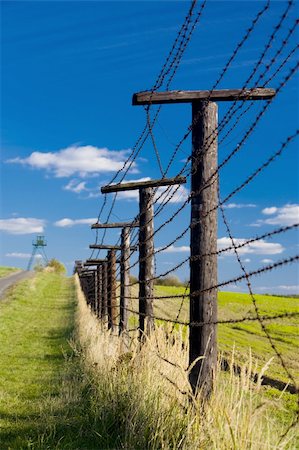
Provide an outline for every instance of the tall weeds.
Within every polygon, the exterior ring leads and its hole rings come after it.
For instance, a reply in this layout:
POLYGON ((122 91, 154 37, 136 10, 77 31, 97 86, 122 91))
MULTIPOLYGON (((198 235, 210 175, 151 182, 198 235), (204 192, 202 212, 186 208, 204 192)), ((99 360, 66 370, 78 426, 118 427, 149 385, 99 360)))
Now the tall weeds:
POLYGON ((89 425, 98 443, 96 448, 157 449, 289 449, 296 448, 294 427, 283 439, 280 439, 288 424, 280 418, 284 415, 283 403, 265 396, 264 391, 260 384, 253 384, 250 378, 253 361, 250 354, 239 378, 232 373, 224 373, 219 370, 216 376, 214 392, 208 404, 203 408, 200 397, 195 398, 191 395, 186 371, 188 355, 188 348, 179 330, 172 339, 166 327, 158 327, 140 348, 137 335, 130 337, 128 349, 126 341, 103 329, 86 304, 81 290, 77 284, 78 295, 77 328, 74 346, 79 355, 84 381, 84 395, 88 402, 89 425))

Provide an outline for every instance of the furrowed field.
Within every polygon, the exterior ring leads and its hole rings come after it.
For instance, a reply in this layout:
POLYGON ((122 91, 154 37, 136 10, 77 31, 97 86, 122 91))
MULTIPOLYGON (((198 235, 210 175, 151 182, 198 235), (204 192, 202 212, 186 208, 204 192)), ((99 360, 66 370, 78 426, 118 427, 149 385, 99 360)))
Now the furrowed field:
MULTIPOLYGON (((237 362, 242 368, 241 376, 218 370, 215 391, 203 414, 200 400, 188 397, 184 392, 190 392, 185 370, 188 362, 187 327, 176 326, 173 340, 165 338, 172 326, 161 321, 151 337, 140 350, 137 333, 132 335, 129 352, 118 337, 103 329, 88 307, 75 279, 48 272, 36 274, 34 279, 19 283, 0 304, 0 337, 1 341, 0 370, 1 377, 0 449, 119 449, 123 448, 142 449, 272 449, 295 449, 297 445, 295 425, 283 436, 296 417, 297 396, 250 381, 250 373, 265 366, 274 355, 257 322, 219 325, 219 349, 229 361, 237 362)), ((293 377, 299 372, 296 348, 298 341, 296 319, 279 319, 266 324, 293 377)), ((219 293, 219 319, 241 318, 245 315, 255 315, 249 295, 232 293, 219 293)), ((298 298, 256 296, 261 315, 270 315, 298 311, 298 298)), ((155 315, 175 319, 182 299, 161 300, 155 307, 155 315)), ((275 357, 267 367, 266 374, 280 380, 289 381, 275 357)), ((156 295, 176 295, 184 292, 184 288, 156 286, 156 295)), ((179 320, 188 320, 188 304, 185 300, 179 320)), ((136 320, 131 316, 130 322, 133 326, 136 320)))

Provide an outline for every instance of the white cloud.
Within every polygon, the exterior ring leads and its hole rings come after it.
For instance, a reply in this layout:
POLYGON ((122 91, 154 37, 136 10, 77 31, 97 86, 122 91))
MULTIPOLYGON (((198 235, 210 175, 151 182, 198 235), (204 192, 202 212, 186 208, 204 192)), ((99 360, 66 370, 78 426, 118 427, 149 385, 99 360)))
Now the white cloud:
POLYGON ((179 186, 176 185, 172 186, 167 191, 168 187, 162 187, 158 188, 155 198, 157 199, 157 203, 163 203, 167 201, 169 201, 169 203, 179 203, 184 201, 187 200, 189 193, 187 189, 182 185, 179 186))
POLYGON ((299 293, 299 285, 279 285, 278 288, 282 290, 288 291, 292 291, 294 293, 299 293))
MULTIPOLYGON (((248 244, 238 249, 238 253, 241 255, 248 254, 279 254, 283 252, 285 248, 281 244, 277 243, 268 243, 261 239, 261 240, 248 244)), ((218 249, 223 249, 232 245, 230 237, 224 237, 217 240, 218 245, 218 249)), ((234 243, 237 245, 245 243, 247 239, 239 238, 234 238, 234 243)), ((234 254, 234 250, 231 250, 226 252, 230 255, 234 254)))
MULTIPOLYGON (((55 177, 69 177, 77 174, 83 177, 99 173, 113 172, 119 170, 123 167, 124 163, 131 150, 124 150, 116 151, 105 148, 100 148, 89 145, 85 146, 78 146, 74 145, 55 152, 33 152, 28 158, 16 158, 5 161, 11 163, 15 163, 29 166, 36 169, 43 169, 53 173, 55 177)), ((137 173, 136 163, 132 163, 131 173, 137 173)))
POLYGON ((93 224, 97 222, 97 220, 96 218, 76 219, 62 218, 64 219, 59 220, 54 223, 55 226, 60 227, 72 227, 78 225, 84 224, 89 225, 93 224))
POLYGON ((272 206, 274 207, 264 208, 262 211, 263 214, 269 216, 273 216, 266 219, 260 219, 255 223, 251 225, 256 226, 260 226, 264 224, 283 226, 287 226, 292 225, 299 222, 299 204, 287 204, 282 207, 278 207, 272 206))
MULTIPOLYGON (((185 201, 188 197, 189 191, 182 185, 175 185, 170 187, 160 187, 158 188, 154 198, 158 203, 163 203, 167 201, 170 203, 179 203, 185 201)), ((139 193, 138 190, 133 190, 131 191, 123 191, 118 193, 118 199, 134 200, 138 201, 139 197, 139 193)), ((138 182, 147 181, 151 180, 150 176, 134 180, 125 180, 122 182, 138 182)))
POLYGON ((29 253, 25 253, 11 252, 13 253, 8 253, 4 255, 7 257, 19 258, 22 259, 22 258, 26 259, 30 258, 31 254, 29 253))
POLYGON ((251 259, 247 258, 246 258, 242 261, 245 263, 250 263, 251 261, 251 259))
MULTIPOLYGON (((160 252, 163 253, 173 253, 190 252, 190 247, 188 246, 181 246, 177 247, 173 245, 172 245, 166 249, 160 252)), ((158 247, 157 250, 159 249, 158 247)))
POLYGON ((278 209, 277 207, 266 207, 268 208, 264 208, 262 211, 263 214, 267 215, 271 215, 276 213, 278 209))
POLYGON ((271 285, 273 286, 266 286, 256 287, 255 289, 259 291, 273 293, 277 294, 281 293, 282 294, 299 295, 299 285, 281 285, 275 286, 271 285))
POLYGON ((254 208, 258 205, 254 204, 242 204, 230 203, 226 204, 228 205, 223 205, 224 208, 231 209, 250 208, 254 208))
POLYGON ((264 258, 266 259, 262 259, 261 262, 265 264, 272 264, 274 261, 272 259, 264 258))
POLYGON ((70 180, 70 181, 67 185, 62 188, 65 190, 67 190, 76 193, 80 193, 87 190, 86 186, 86 182, 73 179, 74 180, 70 180))
POLYGON ((0 219, 0 230, 6 232, 10 234, 14 234, 18 235, 25 234, 39 233, 43 233, 45 224, 45 220, 33 218, 13 218, 9 219, 0 219))

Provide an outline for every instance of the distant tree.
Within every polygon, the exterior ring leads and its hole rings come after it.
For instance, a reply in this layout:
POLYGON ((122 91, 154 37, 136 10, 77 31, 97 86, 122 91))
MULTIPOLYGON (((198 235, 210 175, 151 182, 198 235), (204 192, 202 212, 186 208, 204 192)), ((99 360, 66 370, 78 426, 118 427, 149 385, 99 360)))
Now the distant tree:
POLYGON ((47 265, 48 268, 52 268, 53 271, 57 273, 62 273, 60 274, 66 273, 66 269, 64 265, 59 261, 56 259, 54 258, 50 260, 47 265))
POLYGON ((136 276, 132 275, 131 274, 129 278, 130 280, 130 284, 134 284, 138 282, 138 278, 136 276))
POLYGON ((184 284, 178 277, 173 275, 173 276, 164 277, 156 279, 154 282, 155 285, 166 286, 176 286, 174 287, 184 286, 184 284))

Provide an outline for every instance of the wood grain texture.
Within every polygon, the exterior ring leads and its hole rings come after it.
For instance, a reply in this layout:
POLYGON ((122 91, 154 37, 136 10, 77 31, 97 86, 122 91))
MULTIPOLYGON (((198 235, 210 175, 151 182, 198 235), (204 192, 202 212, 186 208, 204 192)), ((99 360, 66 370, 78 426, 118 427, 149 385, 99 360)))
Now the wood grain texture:
POLYGON ((107 306, 108 290, 107 286, 108 272, 108 260, 102 263, 102 299, 101 303, 102 309, 101 315, 104 323, 108 321, 108 311, 107 306))
POLYGON ((107 289, 108 319, 108 329, 115 331, 117 324, 117 309, 116 286, 116 254, 114 250, 110 250, 108 253, 108 276, 107 289))
POLYGON ((101 229, 118 228, 131 227, 129 228, 139 227, 139 222, 119 222, 115 223, 103 223, 105 224, 100 223, 96 223, 92 225, 91 224, 91 229, 101 229))
POLYGON ((149 335, 154 326, 153 315, 153 292, 154 262, 154 244, 153 233, 154 229, 153 220, 153 188, 147 187, 139 190, 139 219, 140 223, 139 238, 139 320, 140 336, 142 340, 145 332, 148 336, 149 335))
POLYGON ((181 90, 162 92, 152 92, 150 91, 137 93, 133 95, 132 104, 135 105, 158 104, 175 103, 187 103, 200 100, 222 101, 265 100, 273 98, 276 93, 275 89, 267 88, 251 88, 247 89, 231 89, 208 91, 210 90, 194 90, 196 91, 181 90))
POLYGON ((153 187, 166 186, 186 183, 186 177, 180 176, 176 176, 178 177, 158 179, 145 181, 124 183, 104 186, 100 189, 102 193, 110 193, 123 191, 141 189, 149 187, 153 187))
POLYGON ((98 318, 101 319, 102 315, 102 264, 101 264, 97 266, 97 272, 96 270, 97 278, 96 298, 97 302, 96 313, 98 318))
MULTIPOLYGON (((190 286, 190 322, 213 322, 217 320, 217 289, 191 296, 196 292, 217 284, 217 255, 199 257, 193 261, 191 256, 206 255, 217 251, 217 208, 211 213, 207 214, 218 202, 218 173, 206 186, 206 182, 217 169, 218 164, 217 151, 217 104, 211 102, 207 103, 199 101, 192 104, 193 121, 197 124, 193 129, 192 139, 191 218, 191 239, 190 286)), ((189 365, 202 356, 190 371, 189 380, 194 392, 199 388, 205 398, 211 394, 214 374, 217 362, 217 348, 216 325, 210 324, 200 327, 190 325, 189 342, 189 365)))
POLYGON ((119 333, 122 333, 128 329, 128 311, 127 309, 128 305, 128 301, 130 294, 130 242, 130 227, 125 227, 122 229, 121 238, 122 248, 121 252, 120 269, 120 312, 119 333))

